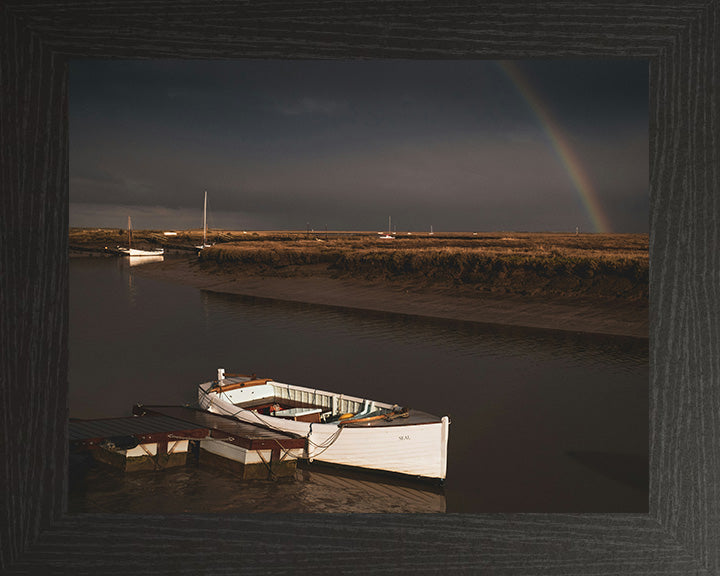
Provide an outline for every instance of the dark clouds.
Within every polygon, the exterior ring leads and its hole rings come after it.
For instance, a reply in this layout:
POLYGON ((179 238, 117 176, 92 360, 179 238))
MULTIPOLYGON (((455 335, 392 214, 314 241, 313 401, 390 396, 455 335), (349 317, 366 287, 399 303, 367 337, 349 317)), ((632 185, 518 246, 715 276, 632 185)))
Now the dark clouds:
MULTIPOLYGON (((130 212, 137 227, 179 228, 198 225, 203 193, 207 188, 215 227, 304 229, 307 221, 317 229, 383 229, 389 214, 402 230, 527 230, 592 230, 593 224, 542 126, 509 78, 493 62, 338 61, 115 62, 75 61, 70 68, 71 225, 121 227, 130 212)), ((526 61, 516 65, 562 129, 615 231, 648 231, 648 133, 647 64, 627 61, 526 61)))

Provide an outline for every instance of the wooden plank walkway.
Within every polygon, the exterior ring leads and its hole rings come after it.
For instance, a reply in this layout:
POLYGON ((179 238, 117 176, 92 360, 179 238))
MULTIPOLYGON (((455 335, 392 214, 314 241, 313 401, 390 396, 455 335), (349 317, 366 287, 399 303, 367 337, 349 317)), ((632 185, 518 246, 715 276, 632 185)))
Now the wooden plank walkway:
POLYGON ((242 422, 230 417, 217 414, 194 408, 182 406, 142 406, 136 405, 133 409, 133 413, 141 416, 148 415, 155 417, 161 416, 184 422, 192 425, 209 429, 211 437, 251 450, 262 450, 282 448, 287 450, 293 448, 304 448, 306 439, 285 433, 242 422))
POLYGON ((185 420, 181 420, 163 415, 156 415, 149 417, 129 417, 86 420, 70 420, 69 425, 69 441, 75 446, 91 446, 101 443, 105 440, 132 436, 142 443, 149 443, 167 440, 169 434, 197 439, 208 437, 210 433, 209 427, 205 426, 192 424, 185 420))

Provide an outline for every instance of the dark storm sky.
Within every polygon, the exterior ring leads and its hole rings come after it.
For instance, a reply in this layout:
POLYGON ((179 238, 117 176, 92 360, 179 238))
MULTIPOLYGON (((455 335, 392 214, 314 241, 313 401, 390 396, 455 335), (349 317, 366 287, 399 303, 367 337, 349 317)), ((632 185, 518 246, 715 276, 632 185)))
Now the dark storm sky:
POLYGON ((201 226, 203 191, 208 190, 210 227, 237 229, 305 229, 307 223, 317 230, 385 230, 389 215, 399 231, 534 231, 597 231, 602 220, 612 232, 648 232, 648 68, 643 61, 517 61, 512 75, 503 65, 488 61, 241 61, 72 61, 70 68, 70 226, 124 227, 130 214, 135 228, 175 229, 201 226), (584 191, 570 174, 583 175, 584 191))

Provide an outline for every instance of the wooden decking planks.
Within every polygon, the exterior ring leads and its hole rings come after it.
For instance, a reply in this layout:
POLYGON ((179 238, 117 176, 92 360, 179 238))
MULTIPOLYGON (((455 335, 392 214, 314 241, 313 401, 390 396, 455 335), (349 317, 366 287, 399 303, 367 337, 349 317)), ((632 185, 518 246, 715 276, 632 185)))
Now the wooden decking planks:
POLYGON ((209 428, 211 436, 250 450, 273 449, 279 446, 285 449, 298 448, 304 448, 306 440, 301 437, 295 437, 289 434, 238 421, 232 418, 189 407, 179 406, 137 406, 132 409, 137 414, 148 414, 168 417, 194 425, 209 428))
POLYGON ((164 415, 158 415, 150 417, 130 417, 84 420, 71 420, 69 424, 69 441, 75 445, 91 445, 110 438, 133 436, 142 442, 155 442, 160 439, 167 438, 168 434, 199 439, 209 436, 210 431, 208 427, 200 425, 196 425, 164 415))

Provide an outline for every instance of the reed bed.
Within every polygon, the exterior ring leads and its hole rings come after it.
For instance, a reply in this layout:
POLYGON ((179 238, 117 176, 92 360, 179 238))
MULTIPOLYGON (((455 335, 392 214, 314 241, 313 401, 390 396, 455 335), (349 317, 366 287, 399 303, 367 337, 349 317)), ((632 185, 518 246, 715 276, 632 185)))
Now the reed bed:
POLYGON ((481 292, 543 296, 591 296, 595 298, 633 300, 647 299, 649 268, 647 237, 628 235, 624 238, 608 236, 579 237, 540 235, 521 237, 496 236, 470 239, 400 239, 384 241, 371 237, 358 240, 297 241, 291 242, 271 240, 260 243, 234 242, 217 245, 202 252, 202 260, 215 263, 221 267, 271 275, 302 275, 310 267, 315 275, 319 266, 335 277, 410 282, 418 286, 441 285, 460 287, 481 292))
MULTIPOLYGON (((216 245, 201 251, 199 261, 201 267, 233 273, 289 276, 324 275, 343 278, 403 283, 410 287, 449 287, 467 292, 556 297, 585 297, 647 302, 649 278, 649 239, 647 234, 587 234, 499 233, 397 234, 393 240, 383 240, 374 232, 342 232, 310 233, 303 231, 248 232, 244 231, 212 231, 207 238, 216 245)), ((138 230, 133 232, 133 245, 163 247, 171 251, 194 253, 202 238, 200 230, 178 231, 176 235, 168 236, 161 231, 138 230)), ((79 252, 101 251, 126 243, 127 231, 120 229, 70 229, 70 248, 79 252)))

